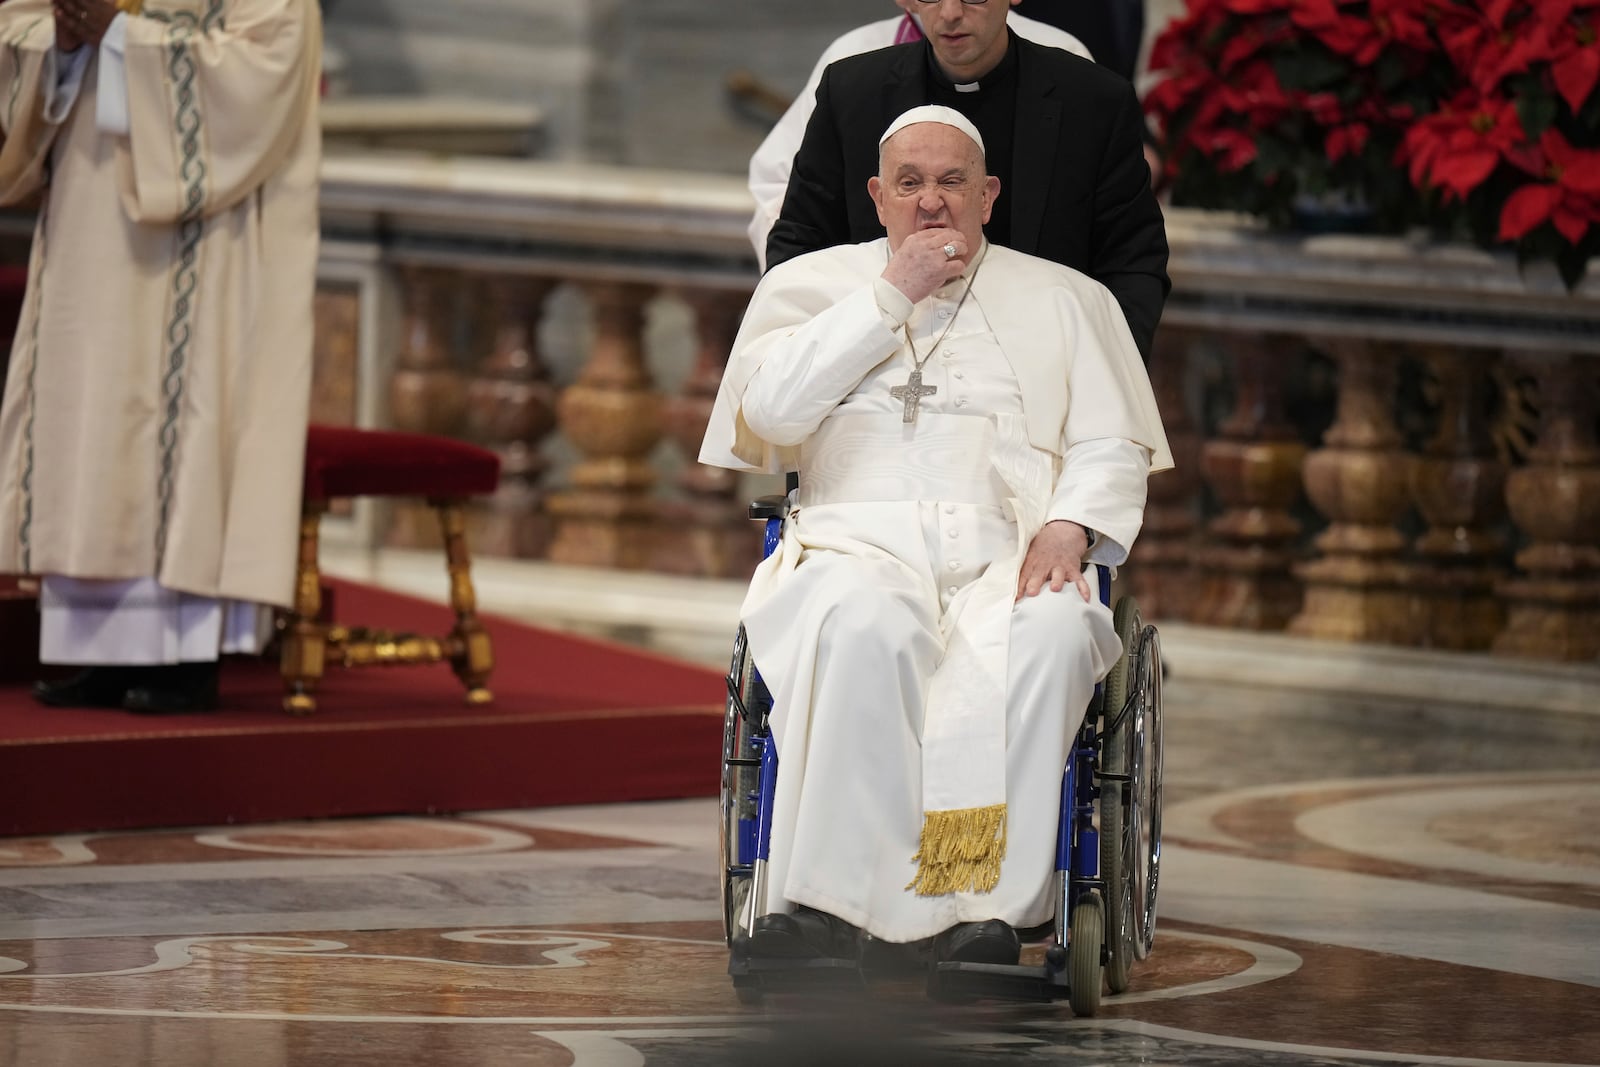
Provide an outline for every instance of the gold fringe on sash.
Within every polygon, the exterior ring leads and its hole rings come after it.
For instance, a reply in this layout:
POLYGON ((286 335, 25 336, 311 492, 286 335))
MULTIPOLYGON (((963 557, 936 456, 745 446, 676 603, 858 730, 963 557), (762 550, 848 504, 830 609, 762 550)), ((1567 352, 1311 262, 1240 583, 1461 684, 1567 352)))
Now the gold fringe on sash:
POLYGON ((938 896, 965 891, 984 893, 992 891, 997 885, 1006 848, 1006 804, 987 807, 926 812, 917 853, 911 858, 920 865, 915 878, 906 886, 920 896, 938 896))

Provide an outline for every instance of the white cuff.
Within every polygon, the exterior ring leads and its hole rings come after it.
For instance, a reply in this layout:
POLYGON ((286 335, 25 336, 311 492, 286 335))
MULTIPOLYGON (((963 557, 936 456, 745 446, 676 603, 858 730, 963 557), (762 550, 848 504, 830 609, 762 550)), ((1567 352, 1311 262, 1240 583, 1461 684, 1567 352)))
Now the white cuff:
POLYGON ((128 14, 120 11, 113 19, 102 38, 99 50, 100 72, 96 103, 96 125, 102 133, 126 135, 130 128, 128 109, 125 51, 128 14))
POLYGON ((880 276, 873 281, 873 288, 875 301, 880 312, 891 330, 899 328, 910 318, 915 306, 909 298, 890 282, 880 276))

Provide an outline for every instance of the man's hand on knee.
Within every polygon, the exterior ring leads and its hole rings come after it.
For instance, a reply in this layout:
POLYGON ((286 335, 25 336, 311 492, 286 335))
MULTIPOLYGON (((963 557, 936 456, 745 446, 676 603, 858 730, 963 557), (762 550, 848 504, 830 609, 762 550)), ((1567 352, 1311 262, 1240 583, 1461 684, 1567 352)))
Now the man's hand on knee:
POLYGON ((1047 583, 1052 591, 1061 592, 1069 582, 1076 587, 1087 603, 1093 595, 1082 571, 1082 561, 1088 547, 1088 536, 1084 526, 1068 520, 1057 520, 1045 524, 1030 544, 1020 571, 1016 600, 1038 595, 1047 583))

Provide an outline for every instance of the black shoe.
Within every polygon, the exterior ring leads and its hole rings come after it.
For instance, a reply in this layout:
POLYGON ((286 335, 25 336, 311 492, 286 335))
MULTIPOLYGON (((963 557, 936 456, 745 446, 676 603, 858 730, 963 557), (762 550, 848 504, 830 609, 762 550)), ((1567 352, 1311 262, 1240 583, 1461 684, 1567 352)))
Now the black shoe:
POLYGON ((32 697, 40 703, 55 707, 97 708, 122 708, 128 689, 138 684, 145 678, 145 668, 105 666, 89 668, 69 678, 51 682, 41 681, 34 683, 32 697))
POLYGON ((205 713, 218 710, 218 663, 212 661, 203 663, 184 663, 160 668, 161 673, 144 684, 128 689, 121 706, 130 712, 153 715, 205 713))
POLYGON ((944 931, 935 939, 934 952, 937 961, 1007 965, 1016 965, 1020 958, 1020 941, 1016 932, 1009 924, 997 919, 978 922, 961 923, 944 931))
POLYGON ((791 914, 773 913, 758 918, 750 938, 751 956, 765 958, 802 959, 830 958, 835 959, 855 959, 858 954, 859 931, 843 920, 823 912, 803 907, 791 914))

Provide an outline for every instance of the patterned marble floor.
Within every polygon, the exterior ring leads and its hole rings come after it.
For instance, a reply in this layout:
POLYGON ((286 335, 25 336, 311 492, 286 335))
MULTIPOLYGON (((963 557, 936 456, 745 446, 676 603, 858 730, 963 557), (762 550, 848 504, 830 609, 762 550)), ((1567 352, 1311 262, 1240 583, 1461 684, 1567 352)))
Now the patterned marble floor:
POLYGON ((30 839, 0 839, 0 1064, 274 1067, 305 1064, 688 1065, 711 1064, 1243 1064, 1600 1063, 1600 715, 1523 715, 1184 679, 1179 671, 1166 686, 1168 811, 1157 950, 1095 1020, 1074 1020, 1065 1005, 933 1005, 911 984, 769 1000, 763 1008, 741 1008, 728 985, 716 900, 714 800, 30 839))

